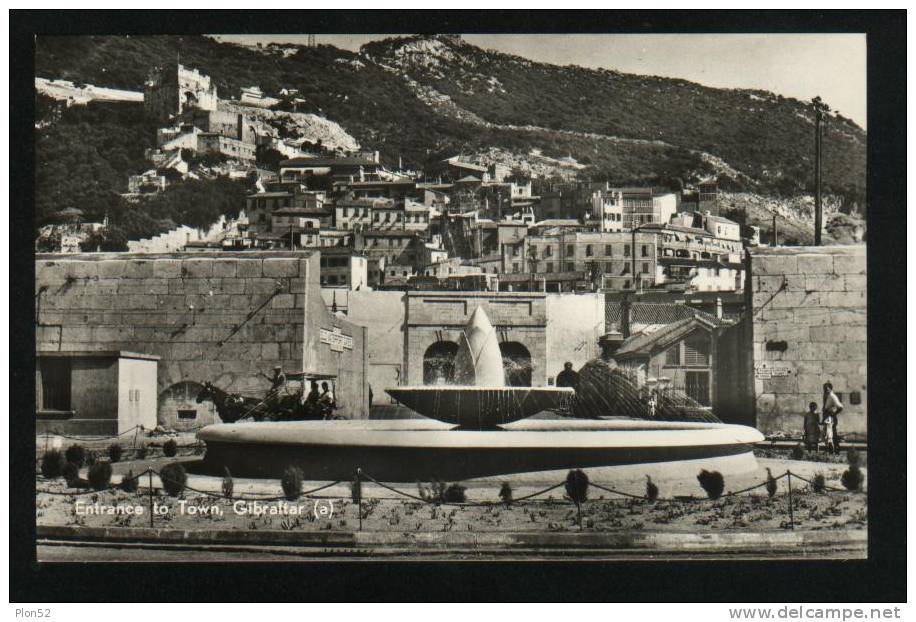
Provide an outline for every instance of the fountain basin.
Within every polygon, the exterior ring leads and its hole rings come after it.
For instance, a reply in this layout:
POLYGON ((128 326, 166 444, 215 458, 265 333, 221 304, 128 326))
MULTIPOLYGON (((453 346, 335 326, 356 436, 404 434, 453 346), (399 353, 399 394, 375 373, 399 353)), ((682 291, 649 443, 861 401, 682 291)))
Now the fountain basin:
POLYGON ((441 386, 403 386, 386 389, 387 393, 397 401, 424 416, 448 423, 459 424, 466 429, 485 429, 527 418, 542 411, 562 406, 575 395, 574 389, 566 387, 486 387, 445 385, 441 386))
POLYGON ((745 455, 747 459, 740 463, 755 466, 751 445, 764 439, 756 429, 730 424, 663 422, 621 419, 617 420, 538 420, 518 421, 490 431, 463 431, 443 422, 428 420, 263 422, 210 425, 197 434, 207 447, 204 463, 206 471, 221 475, 225 466, 238 477, 279 477, 287 466, 294 465, 302 469, 306 479, 321 481, 353 480, 357 467, 382 482, 455 481, 498 475, 567 469, 704 459, 713 461, 717 458, 745 455))

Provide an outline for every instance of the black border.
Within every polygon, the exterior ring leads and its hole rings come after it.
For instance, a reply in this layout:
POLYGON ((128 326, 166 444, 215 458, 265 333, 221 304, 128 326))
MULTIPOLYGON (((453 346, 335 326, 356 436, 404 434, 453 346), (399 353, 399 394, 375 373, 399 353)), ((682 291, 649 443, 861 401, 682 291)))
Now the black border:
POLYGON ((906 11, 324 11, 301 12, 267 11, 10 11, 10 208, 11 392, 10 415, 10 597, 12 602, 197 601, 537 601, 896 602, 906 600, 905 520, 906 516, 905 239, 906 11), (868 39, 868 222, 870 436, 869 560, 848 562, 780 561, 743 562, 493 563, 362 562, 281 564, 36 564, 35 559, 33 448, 17 439, 33 439, 34 323, 33 205, 34 201, 33 90, 35 35, 48 34, 192 34, 199 33, 237 33, 572 32, 583 33, 866 32, 868 39))

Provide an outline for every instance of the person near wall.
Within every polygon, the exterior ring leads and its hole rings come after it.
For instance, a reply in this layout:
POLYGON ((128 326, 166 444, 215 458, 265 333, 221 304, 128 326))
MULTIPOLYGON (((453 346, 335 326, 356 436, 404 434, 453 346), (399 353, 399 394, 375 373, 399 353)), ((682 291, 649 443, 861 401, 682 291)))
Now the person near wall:
POLYGON ((556 387, 570 387, 578 391, 579 381, 579 374, 573 370, 573 364, 570 362, 565 362, 563 371, 558 374, 556 381, 556 387))
POLYGON ((330 388, 328 382, 322 382, 321 387, 322 391, 319 400, 323 414, 323 419, 328 419, 333 417, 333 411, 337 408, 335 396, 333 392, 330 388))
POLYGON ((838 452, 840 439, 838 433, 838 416, 844 407, 834 392, 832 383, 828 382, 823 385, 823 396, 824 394, 822 413, 825 422, 828 416, 831 416, 832 437, 835 448, 838 452))
POLYGON ((817 410, 817 406, 816 402, 810 402, 808 406, 808 410, 804 415, 804 436, 803 441, 807 450, 816 450, 819 444, 821 436, 820 420, 820 416, 817 410))
POLYGON ((826 452, 837 454, 839 451, 837 440, 835 434, 835 427, 836 423, 833 415, 827 414, 823 420, 825 446, 826 452))

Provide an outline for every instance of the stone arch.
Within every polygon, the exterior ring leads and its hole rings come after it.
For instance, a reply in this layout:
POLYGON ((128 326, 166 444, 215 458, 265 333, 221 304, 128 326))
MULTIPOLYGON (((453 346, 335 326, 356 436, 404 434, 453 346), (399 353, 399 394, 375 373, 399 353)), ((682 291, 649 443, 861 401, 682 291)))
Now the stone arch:
POLYGON ((159 394, 157 420, 158 424, 168 428, 179 430, 185 430, 196 429, 208 424, 220 422, 215 406, 212 401, 207 400, 198 404, 196 399, 202 389, 202 384, 192 381, 181 381, 170 386, 159 394))
POLYGON ((532 357, 530 352, 526 346, 519 342, 515 341, 506 341, 500 343, 500 350, 502 354, 506 385, 511 386, 532 386, 532 357))
POLYGON ((459 348, 455 342, 441 340, 433 343, 426 350, 423 357, 423 385, 438 384, 451 384, 454 379, 454 360, 459 348))

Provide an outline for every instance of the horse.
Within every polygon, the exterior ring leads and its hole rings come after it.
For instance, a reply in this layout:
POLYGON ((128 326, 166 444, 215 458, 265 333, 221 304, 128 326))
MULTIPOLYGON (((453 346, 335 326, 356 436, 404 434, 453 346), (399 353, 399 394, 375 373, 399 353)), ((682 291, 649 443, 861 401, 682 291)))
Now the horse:
POLYGON ((252 416, 255 420, 261 420, 265 415, 267 410, 261 400, 236 394, 231 394, 217 387, 210 382, 204 382, 196 400, 197 404, 209 399, 214 403, 221 421, 225 423, 233 423, 248 415, 252 416))

